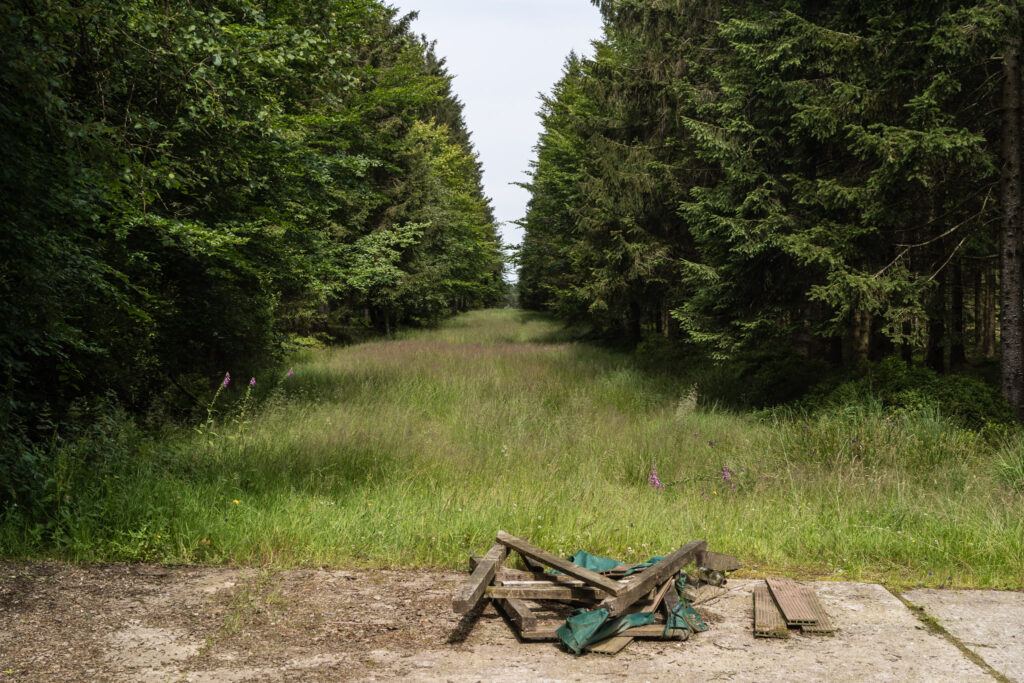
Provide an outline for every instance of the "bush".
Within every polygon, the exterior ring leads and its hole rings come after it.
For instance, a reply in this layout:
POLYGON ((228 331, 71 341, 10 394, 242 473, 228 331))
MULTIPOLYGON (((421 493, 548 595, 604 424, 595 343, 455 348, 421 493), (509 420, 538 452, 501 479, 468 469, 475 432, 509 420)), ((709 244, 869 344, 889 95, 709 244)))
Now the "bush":
POLYGON ((879 400, 886 409, 898 412, 918 412, 936 409, 945 417, 954 419, 962 426, 974 430, 1007 428, 1016 423, 1012 410, 997 389, 977 379, 959 375, 942 375, 923 367, 909 365, 894 356, 870 365, 863 377, 838 383, 825 383, 816 388, 800 402, 807 410, 879 400))

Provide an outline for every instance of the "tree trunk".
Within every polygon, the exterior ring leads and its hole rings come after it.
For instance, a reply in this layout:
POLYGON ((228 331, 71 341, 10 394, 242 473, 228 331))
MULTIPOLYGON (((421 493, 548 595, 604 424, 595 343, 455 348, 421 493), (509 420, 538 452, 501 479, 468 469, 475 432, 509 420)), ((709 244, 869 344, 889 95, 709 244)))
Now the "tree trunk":
POLYGON ((849 335, 850 353, 850 363, 856 367, 865 365, 869 358, 871 343, 871 333, 873 316, 868 311, 858 310, 853 313, 849 335))
POLYGON ((973 271, 973 293, 974 297, 973 316, 974 343, 975 349, 978 354, 982 354, 984 350, 984 304, 982 268, 976 266, 973 271))
MULTIPOLYGON (((909 341, 905 341, 900 344, 900 354, 902 359, 907 365, 911 365, 913 362, 913 346, 909 341)), ((902 331, 905 339, 909 339, 913 331, 911 323, 905 322, 902 327, 902 331)))
POLYGON ((986 358, 994 358, 997 353, 997 343, 996 334, 997 330, 996 317, 996 295, 998 288, 996 264, 991 264, 987 267, 986 274, 985 299, 985 319, 984 323, 985 335, 985 342, 984 351, 986 358))
POLYGON ((950 368, 957 369, 966 366, 964 298, 963 263, 957 258, 949 265, 952 269, 951 304, 951 313, 952 335, 950 351, 950 368))
POLYGON ((627 330, 627 337, 632 347, 639 345, 643 338, 642 319, 642 311, 641 307, 636 301, 632 301, 628 308, 626 324, 627 330))
POLYGON ((1008 0, 1010 18, 1006 33, 1003 63, 1003 107, 1001 201, 1002 215, 1000 242, 1001 277, 1000 310, 1001 361, 1000 368, 1002 393, 1020 419, 1024 419, 1024 330, 1021 323, 1024 316, 1024 298, 1021 251, 1022 187, 1021 150, 1021 45, 1019 8, 1016 0, 1008 0))
POLYGON ((662 319, 662 328, 666 338, 672 340, 678 338, 679 324, 671 315, 671 310, 669 304, 663 304, 661 315, 662 319))
POLYGON ((938 372, 944 372, 946 368, 945 361, 946 322, 946 274, 943 270, 938 276, 939 285, 933 296, 932 303, 928 312, 928 331, 925 356, 925 365, 929 368, 938 372))

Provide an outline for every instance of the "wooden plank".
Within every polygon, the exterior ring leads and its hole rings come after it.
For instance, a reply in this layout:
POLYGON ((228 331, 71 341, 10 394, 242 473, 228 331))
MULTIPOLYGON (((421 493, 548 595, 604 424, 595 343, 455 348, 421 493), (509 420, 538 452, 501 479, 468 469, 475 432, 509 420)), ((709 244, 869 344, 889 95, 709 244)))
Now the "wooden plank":
POLYGON ((794 626, 817 623, 817 616, 808 601, 807 594, 803 591, 801 586, 791 579, 785 578, 768 578, 766 582, 769 590, 784 618, 789 626, 794 626))
POLYGON ((536 629, 537 625, 537 618, 527 603, 517 599, 501 599, 495 601, 497 605, 514 624, 520 634, 524 631, 530 631, 536 629))
POLYGON ((527 569, 528 570, 536 573, 545 571, 543 565, 537 562, 527 555, 520 553, 516 553, 519 555, 527 569))
POLYGON ((783 616, 772 598, 766 585, 757 584, 753 591, 754 615, 754 624, 753 629, 755 637, 776 638, 789 638, 790 634, 783 616))
POLYGON ((582 587, 586 585, 582 581, 576 580, 553 580, 561 577, 552 577, 552 580, 525 580, 501 578, 496 577, 494 581, 495 586, 508 586, 535 587, 541 586, 558 587, 582 587))
POLYGON ((484 557, 478 561, 474 570, 453 599, 453 610, 458 614, 464 614, 473 610, 484 597, 487 586, 493 579, 499 566, 503 563, 506 556, 506 548, 501 544, 495 544, 484 557))
POLYGON ((815 624, 801 624, 800 628, 803 633, 816 634, 833 634, 836 630, 817 596, 811 588, 806 586, 799 586, 805 593, 806 600, 816 617, 817 621, 815 624))
POLYGON ((715 599, 723 595, 728 592, 726 588, 716 586, 708 584, 704 584, 694 589, 687 588, 687 598, 692 605, 698 605, 715 599))
MULTIPOLYGON (((631 643, 636 636, 634 632, 641 627, 636 627, 621 634, 590 645, 586 649, 594 653, 614 655, 621 651, 631 643)), ((666 594, 674 587, 675 577, 671 577, 655 594, 651 602, 640 611, 644 613, 654 612, 658 608, 666 594)), ((664 624, 660 628, 664 633, 664 624)))
POLYGON ((497 599, 557 600, 576 601, 595 603, 607 597, 607 593, 598 590, 590 586, 565 586, 553 585, 511 586, 485 586, 485 594, 488 598, 497 599))
POLYGON ((701 567, 714 571, 730 572, 738 569, 742 566, 736 556, 710 551, 704 551, 697 559, 697 564, 701 567))
POLYGON ((614 580, 558 557, 531 544, 525 540, 511 535, 499 530, 497 537, 497 541, 549 567, 553 568, 613 595, 620 595, 626 591, 627 587, 614 580))
POLYGON ((628 588, 620 594, 605 599, 599 606, 608 610, 611 616, 618 616, 622 614, 645 594, 679 572, 682 568, 694 560, 698 553, 706 549, 707 545, 705 541, 691 541, 654 565, 646 569, 628 584, 628 588))

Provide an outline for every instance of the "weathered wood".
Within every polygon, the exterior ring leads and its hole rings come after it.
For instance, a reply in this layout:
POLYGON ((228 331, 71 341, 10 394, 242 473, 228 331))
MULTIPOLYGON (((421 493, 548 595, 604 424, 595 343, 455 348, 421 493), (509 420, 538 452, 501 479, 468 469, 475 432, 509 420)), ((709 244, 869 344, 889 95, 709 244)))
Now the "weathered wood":
POLYGON ((620 595, 626 591, 627 587, 614 580, 565 560, 531 544, 526 540, 513 536, 502 531, 498 531, 497 541, 549 567, 553 568, 613 595, 620 595))
POLYGON ((686 596, 689 602, 693 605, 701 604, 715 599, 723 595, 729 591, 725 588, 706 584, 695 588, 687 587, 686 596))
POLYGON ((806 593, 806 600, 816 617, 816 624, 801 624, 800 628, 803 633, 818 634, 833 634, 836 630, 817 596, 811 588, 806 586, 799 586, 806 593))
POLYGON ((753 629, 755 637, 778 638, 789 638, 790 634, 783 616, 772 598, 766 585, 757 584, 753 591, 754 615, 754 622, 753 629))
POLYGON ((779 609, 789 626, 795 626, 805 624, 813 624, 817 623, 817 617, 808 600, 807 593, 794 580, 786 578, 768 578, 766 583, 779 609))
POLYGON ((654 565, 646 569, 628 584, 627 590, 606 599, 600 603, 599 607, 607 609, 612 617, 622 615, 632 605, 652 589, 678 573, 680 569, 693 561, 699 552, 706 550, 707 544, 703 541, 691 541, 654 565))
POLYGON ((521 553, 517 553, 529 571, 536 572, 544 572, 544 566, 527 555, 521 553))
POLYGON ((702 553, 698 554, 697 561, 698 566, 714 571, 719 571, 726 572, 738 570, 742 566, 736 556, 706 550, 702 553))
POLYGON ((527 603, 517 599, 502 599, 494 601, 497 605, 516 626, 519 633, 536 629, 537 625, 537 618, 527 603))
POLYGON ((505 546, 496 543, 483 558, 478 561, 474 570, 453 599, 453 610, 458 614, 464 614, 473 610, 484 597, 486 587, 493 579, 500 564, 504 562, 507 552, 505 546))
POLYGON ((490 598, 495 599, 557 600, 562 601, 577 601, 595 603, 607 597, 607 593, 598 590, 590 586, 568 586, 548 585, 514 586, 501 585, 503 586, 486 586, 485 595, 490 598))
MULTIPOLYGON (((586 649, 594 653, 614 655, 621 651, 631 643, 636 636, 634 632, 642 627, 634 627, 621 634, 590 645, 586 649)), ((669 590, 674 589, 675 577, 667 581, 655 594, 651 602, 639 612, 647 613, 656 611, 669 590)), ((664 625, 659 628, 664 634, 664 625)))
MULTIPOLYGON (((519 636, 524 640, 537 641, 558 641, 557 630, 565 622, 552 620, 539 620, 536 627, 531 629, 522 631, 519 636)), ((635 627, 628 631, 629 637, 635 639, 663 639, 665 626, 662 622, 635 627)))

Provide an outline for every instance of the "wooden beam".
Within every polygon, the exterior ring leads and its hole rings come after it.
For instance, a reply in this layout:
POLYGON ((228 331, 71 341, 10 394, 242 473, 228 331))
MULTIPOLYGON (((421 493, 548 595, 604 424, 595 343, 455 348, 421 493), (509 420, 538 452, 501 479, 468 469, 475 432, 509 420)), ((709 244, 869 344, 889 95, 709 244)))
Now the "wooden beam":
MULTIPOLYGON (((521 632, 519 636, 525 640, 538 641, 558 641, 557 630, 564 622, 547 619, 538 621, 536 627, 521 632)), ((634 627, 627 632, 631 638, 652 639, 664 639, 665 623, 656 623, 648 625, 634 627)))
POLYGON ((697 556, 697 562, 698 566, 714 571, 719 571, 728 572, 737 570, 742 566, 736 556, 710 551, 705 551, 697 556))
MULTIPOLYGON (((621 651, 632 642, 636 636, 634 632, 641 627, 637 627, 628 630, 621 634, 588 646, 586 650, 602 654, 614 655, 621 651)), ((663 599, 670 589, 674 589, 675 577, 667 581, 657 592, 650 604, 646 605, 640 612, 647 613, 657 610, 663 599)), ((664 632, 664 625, 660 627, 662 635, 664 632)))
POLYGON ((524 631, 531 631, 537 628, 537 618, 527 603, 517 599, 502 599, 494 601, 499 607, 516 626, 520 634, 524 631))
POLYGON ((706 549, 707 543, 703 541, 691 541, 654 565, 646 569, 627 585, 627 590, 606 599, 597 606, 607 609, 611 617, 619 616, 646 594, 676 574, 695 559, 698 553, 706 549))
POLYGON ((504 585, 500 586, 486 586, 485 595, 492 599, 516 599, 539 600, 578 601, 595 603, 608 597, 607 593, 598 590, 590 586, 531 585, 523 586, 515 586, 504 585))
POLYGON ((518 553, 524 564, 529 571, 536 572, 543 572, 544 570, 543 565, 537 562, 530 557, 522 553, 518 553))
POLYGON ((483 558, 478 561, 474 570, 453 599, 453 608, 456 614, 464 614, 473 610, 483 598, 488 584, 493 580, 498 568, 504 561, 507 552, 505 546, 496 543, 483 558))
POLYGON ((569 562, 531 544, 523 539, 513 536, 499 530, 497 537, 498 542, 521 553, 547 566, 558 570, 615 596, 623 594, 629 587, 597 573, 569 562))

